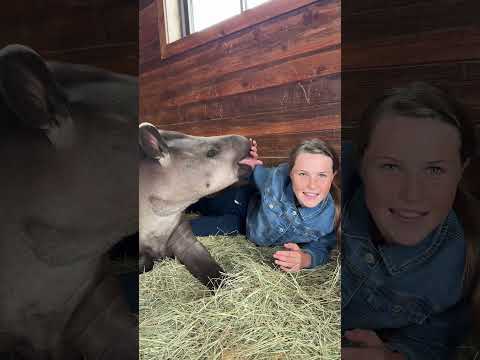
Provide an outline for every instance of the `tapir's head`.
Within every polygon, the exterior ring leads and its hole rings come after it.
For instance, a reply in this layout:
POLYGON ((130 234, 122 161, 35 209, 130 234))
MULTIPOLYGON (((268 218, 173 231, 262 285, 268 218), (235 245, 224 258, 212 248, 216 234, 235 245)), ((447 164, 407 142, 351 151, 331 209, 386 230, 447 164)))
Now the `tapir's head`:
POLYGON ((1 196, 12 216, 19 214, 13 221, 20 221, 35 246, 52 242, 50 249, 66 249, 60 256, 68 263, 69 254, 77 254, 91 243, 93 252, 110 244, 95 240, 101 235, 101 239, 118 239, 138 230, 138 148, 137 141, 138 119, 137 107, 138 92, 136 79, 87 66, 46 62, 39 54, 27 47, 19 45, 10 45, 0 49, 0 155, 2 167, 9 176, 0 178, 0 188, 5 189, 1 196), (73 251, 69 247, 57 245, 74 238, 81 238, 80 246, 73 251), (57 241, 52 240, 56 235, 57 241))
POLYGON ((163 131, 148 123, 141 123, 139 130, 139 142, 142 153, 140 172, 141 192, 143 191, 142 184, 147 187, 146 191, 152 192, 165 200, 180 202, 194 201, 202 197, 224 189, 248 174, 251 168, 237 163, 241 160, 249 156, 250 146, 249 140, 245 137, 236 135, 203 137, 192 136, 172 131, 163 131))

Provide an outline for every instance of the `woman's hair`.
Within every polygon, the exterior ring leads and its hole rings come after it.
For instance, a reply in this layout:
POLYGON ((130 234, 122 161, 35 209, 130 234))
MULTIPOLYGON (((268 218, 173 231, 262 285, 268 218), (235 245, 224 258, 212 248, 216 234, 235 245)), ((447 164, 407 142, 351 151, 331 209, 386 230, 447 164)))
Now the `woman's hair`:
MULTIPOLYGON (((291 150, 288 162, 290 172, 293 168, 296 160, 299 155, 303 153, 314 154, 322 154, 332 159, 333 173, 338 173, 340 166, 339 158, 336 152, 332 146, 326 142, 319 139, 313 139, 309 140, 306 140, 301 143, 291 150)), ((337 236, 337 243, 340 239, 341 201, 341 191, 337 184, 333 181, 330 192, 334 201, 335 209, 334 226, 337 236)))
MULTIPOLYGON (((359 165, 369 144, 372 133, 379 119, 392 114, 408 117, 434 119, 450 124, 458 130, 461 140, 460 158, 463 165, 475 155, 475 134, 473 125, 465 115, 459 104, 440 89, 423 82, 414 82, 405 87, 390 89, 368 107, 361 117, 355 147, 358 163, 359 165)), ((467 249, 466 254, 464 276, 464 288, 466 293, 470 293, 473 288, 477 270, 477 250, 480 233, 478 222, 478 208, 475 200, 460 184, 453 206, 463 226, 467 249)))

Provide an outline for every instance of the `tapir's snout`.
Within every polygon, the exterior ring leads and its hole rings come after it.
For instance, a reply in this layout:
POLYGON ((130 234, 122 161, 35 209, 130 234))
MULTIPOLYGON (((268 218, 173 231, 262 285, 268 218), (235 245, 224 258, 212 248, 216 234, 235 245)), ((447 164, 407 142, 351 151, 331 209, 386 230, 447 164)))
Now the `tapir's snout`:
POLYGON ((243 136, 237 135, 233 135, 232 138, 232 144, 234 149, 237 150, 238 155, 237 160, 238 161, 239 161, 249 156, 250 152, 251 145, 250 140, 243 136))
POLYGON ((250 166, 243 164, 239 164, 240 161, 250 157, 251 141, 245 137, 238 135, 233 135, 233 142, 237 144, 233 146, 238 150, 238 156, 236 162, 239 167, 239 177, 245 177, 249 176, 252 170, 250 166))

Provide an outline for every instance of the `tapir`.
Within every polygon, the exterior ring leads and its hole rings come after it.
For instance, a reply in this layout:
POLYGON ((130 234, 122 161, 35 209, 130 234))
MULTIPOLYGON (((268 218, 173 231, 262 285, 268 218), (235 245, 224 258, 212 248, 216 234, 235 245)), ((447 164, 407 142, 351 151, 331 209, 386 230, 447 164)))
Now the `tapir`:
POLYGON ((250 141, 243 136, 233 135, 202 137, 187 135, 179 132, 162 130, 149 123, 142 123, 139 127, 140 162, 139 169, 139 203, 140 271, 150 271, 153 266, 153 260, 169 257, 177 259, 202 283, 212 290, 222 284, 223 270, 212 257, 208 251, 193 235, 189 222, 183 219, 182 214, 187 207, 203 197, 220 191, 248 175, 252 168, 239 162, 249 157, 250 149, 250 141))
POLYGON ((137 320, 130 312, 117 280, 105 271, 105 253, 124 236, 138 232, 138 88, 137 79, 88 66, 59 63, 48 63, 32 49, 19 45, 11 45, 0 49, 0 157, 1 161, 0 198, 0 357, 30 359, 138 359, 137 320))

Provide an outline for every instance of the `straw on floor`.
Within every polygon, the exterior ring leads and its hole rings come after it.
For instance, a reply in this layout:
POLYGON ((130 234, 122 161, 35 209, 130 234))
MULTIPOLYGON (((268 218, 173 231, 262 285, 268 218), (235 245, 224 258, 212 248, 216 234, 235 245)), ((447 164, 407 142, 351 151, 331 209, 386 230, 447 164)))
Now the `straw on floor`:
POLYGON ((340 269, 338 255, 334 254, 331 261, 322 267, 293 274, 281 272, 272 262, 272 255, 278 248, 257 248, 241 236, 211 236, 200 239, 229 275, 224 287, 212 294, 189 274, 183 266, 173 260, 167 260, 156 264, 153 270, 140 276, 140 360, 165 359, 221 359, 225 360, 244 359, 340 359, 340 269))

